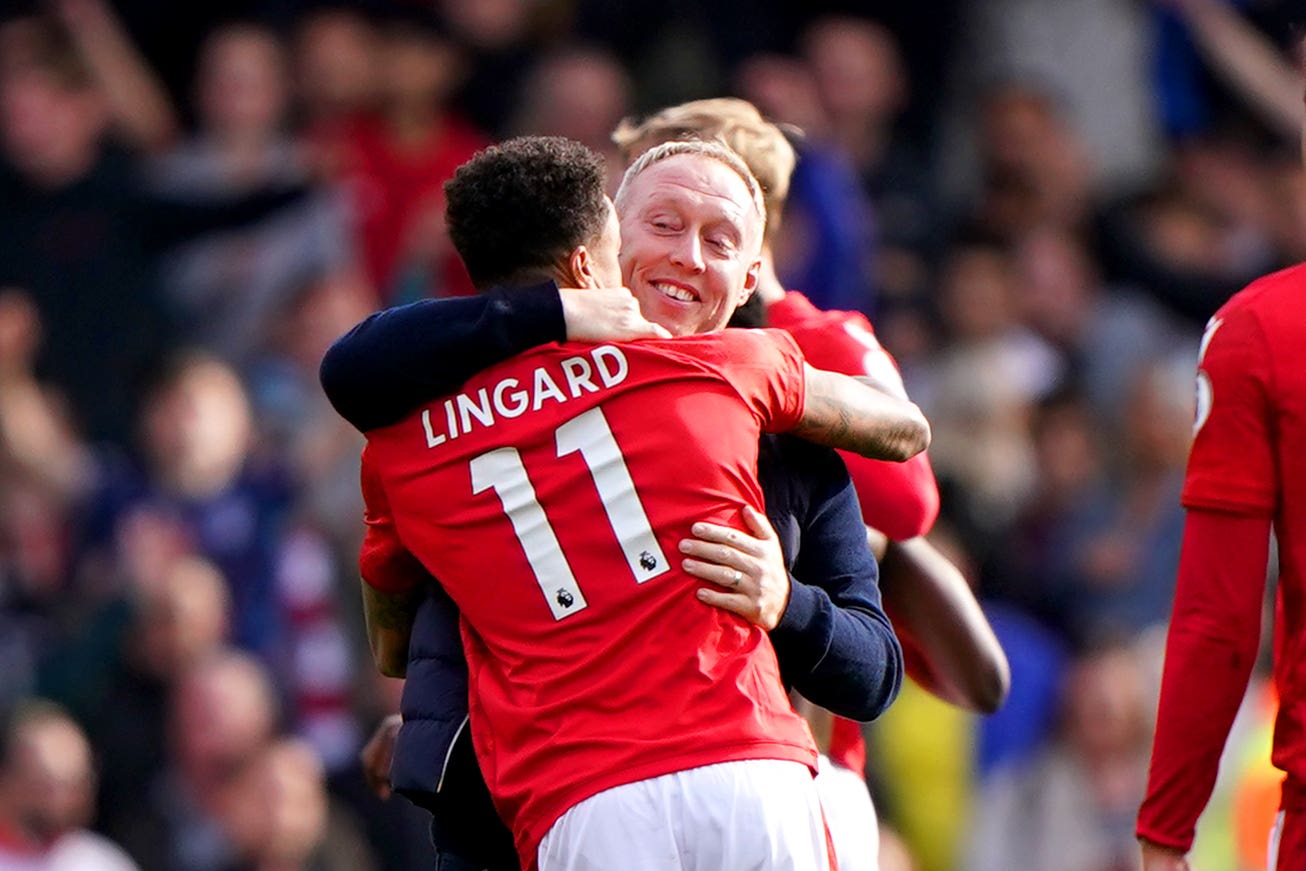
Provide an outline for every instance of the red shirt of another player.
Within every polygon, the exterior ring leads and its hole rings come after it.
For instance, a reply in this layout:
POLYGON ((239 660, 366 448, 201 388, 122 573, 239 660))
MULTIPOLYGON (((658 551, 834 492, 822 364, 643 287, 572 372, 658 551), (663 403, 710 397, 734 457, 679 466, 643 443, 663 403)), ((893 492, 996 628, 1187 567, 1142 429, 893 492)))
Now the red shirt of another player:
POLYGON ((1182 503, 1190 509, 1169 640, 1148 795, 1139 814, 1138 834, 1156 843, 1186 851, 1191 844, 1195 823, 1211 792, 1222 747, 1246 686, 1258 645, 1269 522, 1278 537, 1280 562, 1275 669, 1281 705, 1274 731, 1272 762, 1287 773, 1282 803, 1289 812, 1306 810, 1306 265, 1264 277, 1233 297, 1210 322, 1202 342, 1196 428, 1182 503))
POLYGON ((529 868, 541 837, 569 806, 613 786, 714 763, 750 759, 782 759, 815 766, 815 748, 805 723, 788 705, 767 633, 735 615, 697 602, 693 591, 703 583, 681 571, 677 544, 699 520, 739 526, 742 505, 763 506, 756 470, 758 433, 790 429, 801 416, 804 392, 803 360, 792 339, 779 331, 730 331, 703 336, 614 346, 549 345, 476 375, 457 396, 436 400, 398 424, 369 433, 368 461, 380 475, 402 544, 443 584, 461 610, 471 681, 472 734, 483 774, 529 868))
MULTIPOLYGON (((818 368, 854 375, 869 375, 886 385, 897 385, 902 396, 907 397, 895 362, 879 343, 868 320, 857 312, 819 310, 800 292, 791 291, 767 309, 771 326, 782 328, 792 335, 808 360, 818 368)), ((932 528, 939 512, 939 493, 929 459, 923 452, 902 463, 874 460, 841 451, 859 498, 865 523, 879 530, 893 540, 902 541, 925 534, 932 528)))

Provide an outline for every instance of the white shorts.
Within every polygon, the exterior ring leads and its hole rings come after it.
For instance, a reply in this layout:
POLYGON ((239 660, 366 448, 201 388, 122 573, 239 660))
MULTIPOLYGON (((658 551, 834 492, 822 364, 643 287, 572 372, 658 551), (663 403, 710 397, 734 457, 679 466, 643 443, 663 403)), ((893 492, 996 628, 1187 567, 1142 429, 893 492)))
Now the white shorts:
POLYGON ((819 772, 816 782, 835 853, 839 871, 878 871, 879 834, 877 817, 866 782, 855 773, 832 763, 823 754, 819 760, 819 772))
POLYGON ((559 818, 542 839, 537 854, 540 871, 673 871, 764 871, 825 871, 828 867, 825 827, 815 783, 809 769, 800 763, 775 760, 747 760, 709 765, 615 787, 578 802, 559 818))
POLYGON ((1278 857, 1285 819, 1285 813, 1281 810, 1276 817, 1270 833, 1267 851, 1267 871, 1276 871, 1278 864, 1278 857))

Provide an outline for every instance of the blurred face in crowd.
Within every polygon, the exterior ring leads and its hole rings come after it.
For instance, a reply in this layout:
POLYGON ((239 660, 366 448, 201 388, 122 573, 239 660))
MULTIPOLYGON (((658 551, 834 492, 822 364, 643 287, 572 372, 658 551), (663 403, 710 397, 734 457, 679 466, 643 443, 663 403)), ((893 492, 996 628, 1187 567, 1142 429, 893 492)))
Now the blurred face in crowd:
POLYGON ((1070 345, 1078 340, 1091 315, 1095 292, 1095 282, 1090 259, 1080 243, 1063 233, 1044 227, 1024 236, 1015 253, 1017 280, 1013 285, 1019 298, 1018 307, 1024 321, 1052 341, 1070 345))
POLYGON ((680 154, 652 163, 628 181, 619 202, 621 246, 620 263, 625 282, 637 299, 645 316, 677 335, 688 335, 723 328, 735 309, 750 297, 757 284, 763 220, 743 179, 725 163, 702 155, 680 154))
POLYGON ((278 346, 269 350, 279 351, 307 371, 315 374, 326 351, 337 338, 368 315, 375 305, 375 295, 362 275, 352 270, 343 270, 326 275, 305 290, 273 333, 278 346))
POLYGON ((897 113, 905 103, 907 87, 901 61, 892 35, 881 26, 854 18, 830 18, 817 22, 803 39, 804 55, 814 72, 825 104, 837 118, 864 117, 884 119, 897 113))
POLYGON ((331 10, 308 16, 297 36, 295 65, 299 91, 309 115, 315 119, 354 112, 369 106, 376 95, 377 81, 377 53, 376 36, 370 24, 358 15, 345 10, 331 10))
POLYGON ((205 125, 218 137, 264 136, 273 132, 280 125, 286 110, 288 83, 282 46, 271 32, 252 26, 239 26, 217 31, 206 43, 201 56, 198 101, 205 125))
POLYGON ((227 632, 229 604, 225 580, 213 565, 197 557, 185 557, 175 561, 165 573, 157 586, 138 591, 140 612, 134 636, 139 667, 164 678, 180 674, 219 648, 227 632))
POLYGON ((170 728, 179 763, 189 779, 202 787, 224 784, 267 743, 275 725, 275 707, 268 679, 258 662, 242 654, 224 653, 205 660, 192 668, 184 675, 173 697, 170 728))
POLYGON ((434 109, 447 98, 457 81, 459 63, 456 51, 452 44, 437 35, 413 26, 400 26, 389 31, 383 40, 380 64, 382 95, 392 106, 415 107, 434 109))
POLYGON ((1074 748, 1083 756, 1091 760, 1145 752, 1150 742, 1148 705, 1145 676, 1135 657, 1126 649, 1114 649, 1094 654, 1080 661, 1072 669, 1065 686, 1067 737, 1074 748))
POLYGON ((517 0, 442 0, 439 4, 443 16, 464 41, 478 48, 491 50, 508 46, 517 42, 525 35, 530 23, 530 14, 533 4, 517 0))
POLYGON ((236 374, 226 365, 214 359, 198 358, 185 364, 171 381, 153 395, 144 413, 144 433, 147 452, 160 483, 194 496, 208 495, 227 484, 241 468, 251 440, 252 426, 251 413, 245 392, 236 374))
POLYGON ((247 859, 273 867, 298 867, 311 856, 325 835, 327 820, 327 796, 322 765, 310 747, 294 738, 275 741, 245 766, 233 787, 223 817, 224 825, 240 853, 247 859))
POLYGON ((523 133, 562 136, 577 140, 600 152, 611 149, 610 133, 629 111, 630 87, 626 73, 616 59, 605 53, 593 51, 574 51, 546 59, 532 73, 525 90, 524 117, 518 122, 523 133))
POLYGON ((1192 438, 1192 427, 1195 413, 1193 392, 1190 388, 1191 374, 1195 367, 1193 361, 1182 358, 1174 361, 1160 360, 1151 363, 1137 375, 1130 387, 1125 413, 1125 451, 1140 470, 1181 472, 1185 465, 1192 438))
POLYGON ((1007 257, 998 250, 982 246, 960 247, 952 253, 941 277, 942 308, 948 326, 955 337, 961 340, 978 342, 1001 335, 1014 324, 1014 313, 1011 267, 1007 257))
POLYGON ((98 154, 99 144, 107 122, 101 99, 91 88, 71 86, 49 70, 33 67, 0 73, 0 134, 6 158, 28 179, 42 186, 59 187, 79 177, 92 167, 98 154))
POLYGON ((4 790, 16 812, 16 822, 26 834, 42 843, 51 843, 65 832, 84 826, 89 820, 92 806, 94 783, 91 749, 79 728, 70 720, 60 715, 38 717, 20 726, 9 765, 4 774, 4 790))

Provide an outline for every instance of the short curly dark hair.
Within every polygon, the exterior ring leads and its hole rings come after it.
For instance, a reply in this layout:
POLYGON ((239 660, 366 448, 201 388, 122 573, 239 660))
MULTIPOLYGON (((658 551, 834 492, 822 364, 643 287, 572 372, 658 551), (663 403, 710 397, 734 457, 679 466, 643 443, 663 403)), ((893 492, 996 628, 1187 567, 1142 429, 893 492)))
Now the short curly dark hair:
POLYGON ((605 194, 606 174, 603 158, 583 145, 567 138, 530 136, 511 139, 482 151, 461 166, 445 184, 447 225, 451 239, 478 289, 519 283, 554 268, 578 246, 591 244, 600 236, 609 216, 605 194))

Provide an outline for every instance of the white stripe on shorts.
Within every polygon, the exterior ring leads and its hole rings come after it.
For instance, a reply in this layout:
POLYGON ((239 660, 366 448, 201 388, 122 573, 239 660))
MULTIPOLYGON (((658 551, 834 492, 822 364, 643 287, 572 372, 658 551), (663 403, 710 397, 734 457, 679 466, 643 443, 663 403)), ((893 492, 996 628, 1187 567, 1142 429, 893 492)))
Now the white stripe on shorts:
POLYGON ((1267 871, 1277 871, 1278 855, 1285 819, 1285 812, 1281 810, 1277 815, 1270 833, 1267 854, 1267 871))

